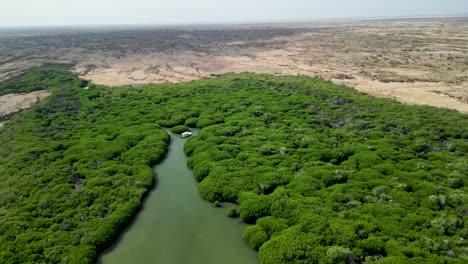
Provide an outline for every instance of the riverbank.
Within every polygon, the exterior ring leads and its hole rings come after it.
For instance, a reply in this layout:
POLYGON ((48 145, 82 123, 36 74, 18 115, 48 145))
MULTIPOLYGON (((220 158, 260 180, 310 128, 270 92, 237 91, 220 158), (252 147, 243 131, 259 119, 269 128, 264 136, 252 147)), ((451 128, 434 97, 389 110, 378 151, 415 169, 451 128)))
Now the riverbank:
MULTIPOLYGON (((258 263, 257 254, 242 240, 242 233, 245 226, 239 218, 235 219, 227 217, 225 208, 217 208, 210 203, 201 199, 198 193, 197 185, 192 172, 186 165, 187 158, 183 151, 184 143, 188 140, 169 132, 171 136, 171 142, 165 159, 154 168, 157 177, 155 189, 150 192, 145 200, 141 209, 133 221, 112 246, 101 254, 98 263, 179 263, 183 264, 198 263, 202 264, 217 263, 235 264, 240 263, 258 263)), ((193 131, 195 136, 197 131, 193 131)))

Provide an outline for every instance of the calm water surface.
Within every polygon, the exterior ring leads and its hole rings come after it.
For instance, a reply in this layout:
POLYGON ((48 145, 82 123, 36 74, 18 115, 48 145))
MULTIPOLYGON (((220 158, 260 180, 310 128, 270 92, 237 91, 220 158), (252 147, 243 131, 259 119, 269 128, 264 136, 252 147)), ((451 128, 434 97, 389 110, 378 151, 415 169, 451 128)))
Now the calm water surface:
POLYGON ((122 234, 112 247, 101 254, 98 263, 129 263, 133 264, 144 263, 181 264, 258 264, 258 256, 242 239, 242 232, 245 227, 238 218, 232 219, 226 216, 226 208, 215 208, 212 204, 202 200, 199 196, 196 183, 191 170, 186 165, 186 157, 183 151, 183 146, 186 139, 182 139, 177 135, 171 134, 171 142, 167 156, 155 169, 157 180, 155 189, 149 193, 140 212, 132 223, 122 234))

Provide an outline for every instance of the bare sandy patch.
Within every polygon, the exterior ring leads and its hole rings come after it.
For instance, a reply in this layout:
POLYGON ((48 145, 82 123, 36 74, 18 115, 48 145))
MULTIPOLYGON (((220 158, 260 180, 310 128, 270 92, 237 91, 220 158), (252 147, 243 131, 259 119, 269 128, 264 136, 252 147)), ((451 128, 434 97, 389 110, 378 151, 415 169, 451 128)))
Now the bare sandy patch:
POLYGON ((357 90, 370 95, 383 98, 392 98, 403 103, 419 105, 429 105, 446 108, 455 109, 461 112, 468 113, 468 103, 462 98, 450 95, 458 92, 460 96, 465 95, 468 88, 466 85, 448 85, 444 87, 437 83, 424 83, 420 82, 412 83, 382 83, 378 81, 367 80, 362 78, 358 78, 354 80, 333 80, 337 83, 344 84, 356 88, 357 90))
POLYGON ((30 107, 39 102, 46 97, 50 95, 50 92, 43 90, 39 91, 35 91, 30 93, 22 94, 9 94, 0 96, 0 121, 15 113, 19 112, 30 107))

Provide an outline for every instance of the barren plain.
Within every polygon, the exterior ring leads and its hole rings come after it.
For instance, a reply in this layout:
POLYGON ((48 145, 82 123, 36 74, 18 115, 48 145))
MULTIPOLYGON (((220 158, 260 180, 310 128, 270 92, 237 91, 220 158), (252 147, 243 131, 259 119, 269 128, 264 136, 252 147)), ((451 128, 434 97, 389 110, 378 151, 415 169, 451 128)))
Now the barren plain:
POLYGON ((229 72, 248 72, 295 75, 299 74, 323 78, 341 84, 353 87, 360 91, 374 96, 392 98, 405 103, 445 107, 468 113, 468 18, 434 18, 344 21, 277 24, 216 25, 160 27, 144 26, 115 27, 4 29, 0 30, 0 81, 7 80, 43 63, 66 63, 74 65, 73 70, 82 77, 97 83, 111 86, 190 81, 229 72))
POLYGON ((24 94, 9 94, 0 96, 0 127, 3 125, 2 121, 5 121, 10 116, 22 110, 29 108, 33 105, 49 95, 50 93, 44 90, 39 91, 35 91, 30 93, 24 94))

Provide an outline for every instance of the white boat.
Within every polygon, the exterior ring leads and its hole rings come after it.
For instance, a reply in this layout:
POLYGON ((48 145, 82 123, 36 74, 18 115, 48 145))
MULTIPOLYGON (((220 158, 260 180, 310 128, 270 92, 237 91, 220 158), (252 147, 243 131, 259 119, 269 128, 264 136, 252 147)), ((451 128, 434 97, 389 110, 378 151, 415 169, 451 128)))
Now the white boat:
POLYGON ((186 138, 192 136, 192 132, 189 131, 181 133, 181 138, 186 138))

